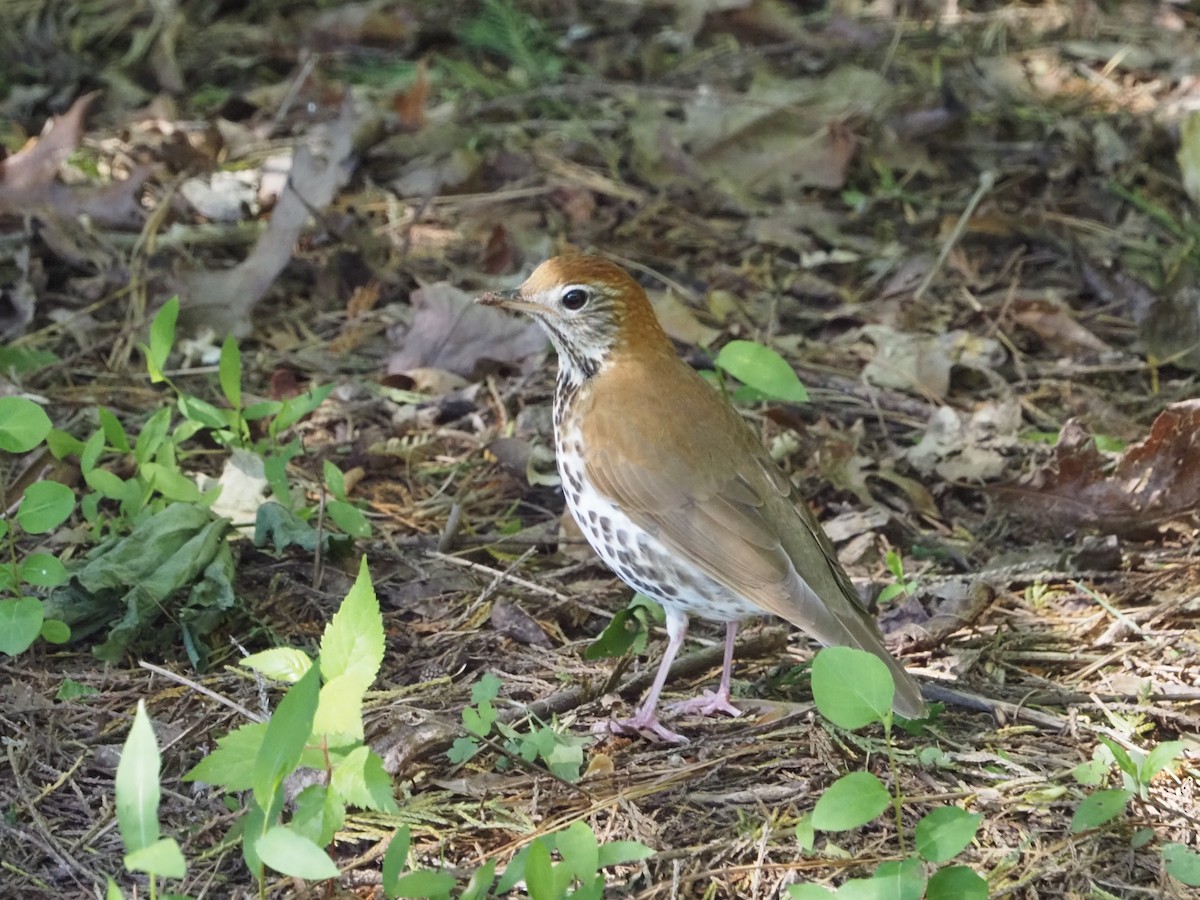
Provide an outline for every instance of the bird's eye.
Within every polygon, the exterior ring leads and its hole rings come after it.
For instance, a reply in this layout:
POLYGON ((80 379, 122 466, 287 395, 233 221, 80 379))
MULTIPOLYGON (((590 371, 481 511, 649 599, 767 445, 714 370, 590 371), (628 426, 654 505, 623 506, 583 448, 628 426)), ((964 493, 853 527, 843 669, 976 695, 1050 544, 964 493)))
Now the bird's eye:
POLYGON ((563 307, 569 310, 574 311, 581 309, 587 302, 589 298, 588 292, 581 288, 572 288, 564 293, 561 299, 561 303, 563 307))

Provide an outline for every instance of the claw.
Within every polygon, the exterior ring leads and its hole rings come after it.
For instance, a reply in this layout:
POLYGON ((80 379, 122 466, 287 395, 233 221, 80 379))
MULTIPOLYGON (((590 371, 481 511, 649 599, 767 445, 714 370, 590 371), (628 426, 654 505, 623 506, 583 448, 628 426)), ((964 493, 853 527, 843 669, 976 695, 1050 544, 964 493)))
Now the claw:
POLYGON ((612 719, 595 723, 592 727, 593 733, 620 735, 636 734, 652 740, 658 740, 675 744, 683 744, 688 742, 687 738, 667 728, 654 715, 646 716, 640 714, 628 719, 612 719))
POLYGON ((705 690, 700 696, 684 701, 677 702, 668 706, 668 712, 674 715, 697 715, 710 716, 722 713, 736 718, 742 715, 742 711, 732 704, 728 695, 720 691, 705 690))

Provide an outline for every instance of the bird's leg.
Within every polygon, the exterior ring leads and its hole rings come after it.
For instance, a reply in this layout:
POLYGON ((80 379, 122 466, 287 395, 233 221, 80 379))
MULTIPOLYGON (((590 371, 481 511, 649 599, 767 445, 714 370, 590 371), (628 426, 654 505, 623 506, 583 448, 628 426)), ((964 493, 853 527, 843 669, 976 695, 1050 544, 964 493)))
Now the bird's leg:
POLYGON ((656 713, 657 704, 671 667, 684 641, 688 624, 686 613, 669 608, 666 612, 666 627, 669 640, 654 680, 642 704, 632 718, 612 720, 598 723, 593 727, 593 731, 617 734, 639 733, 673 743, 686 743, 686 738, 670 730, 659 722, 656 713))
POLYGON ((673 704, 668 708, 672 714, 689 714, 712 715, 721 712, 737 718, 742 712, 732 704, 730 694, 734 646, 739 623, 735 621, 726 623, 726 636, 724 650, 724 664, 720 684, 716 692, 705 690, 699 697, 673 704))

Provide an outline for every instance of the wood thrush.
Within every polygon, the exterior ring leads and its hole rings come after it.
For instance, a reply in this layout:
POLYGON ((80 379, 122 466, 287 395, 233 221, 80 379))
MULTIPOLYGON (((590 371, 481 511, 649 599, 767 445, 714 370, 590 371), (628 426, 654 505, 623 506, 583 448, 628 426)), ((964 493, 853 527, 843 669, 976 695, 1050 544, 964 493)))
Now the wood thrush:
POLYGON ((740 715, 730 698, 732 655, 739 621, 765 613, 781 617, 826 645, 848 645, 872 652, 887 664, 896 682, 895 710, 910 718, 926 712, 918 685, 885 649, 877 625, 862 606, 824 531, 742 418, 717 391, 677 356, 643 289, 623 269, 599 257, 574 255, 552 258, 539 266, 517 290, 486 293, 477 302, 528 313, 546 330, 559 355, 554 411, 557 463, 568 506, 593 548, 624 582, 663 605, 669 642, 651 689, 633 718, 605 723, 606 731, 642 733, 670 741, 685 740, 657 721, 658 698, 686 633, 689 613, 726 623, 724 665, 719 689, 673 707, 675 711, 740 715))

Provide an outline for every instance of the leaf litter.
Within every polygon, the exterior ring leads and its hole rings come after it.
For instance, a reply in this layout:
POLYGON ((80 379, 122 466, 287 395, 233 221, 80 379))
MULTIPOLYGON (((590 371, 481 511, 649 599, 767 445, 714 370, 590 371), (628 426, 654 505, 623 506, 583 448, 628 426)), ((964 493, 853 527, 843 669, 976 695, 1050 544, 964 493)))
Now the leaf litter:
MULTIPOLYGON (((17 2, 0 12, 0 34, 38 34, 41 64, 15 68, 0 110, 29 134, 69 109, 10 169, 1 263, 13 276, 0 317, 13 346, 54 354, 63 363, 14 374, 56 409, 105 404, 133 431, 150 395, 130 390, 142 370, 116 352, 176 290, 200 327, 242 335, 248 389, 272 398, 311 378, 344 384, 299 430, 311 454, 292 461, 300 483, 317 486, 325 457, 364 474, 349 490, 371 510, 378 537, 363 543, 390 611, 386 680, 404 696, 370 701, 366 729, 404 789, 418 855, 465 869, 510 856, 535 835, 581 819, 611 839, 645 840, 660 855, 613 875, 621 896, 771 897, 798 881, 834 885, 896 847, 886 820, 802 856, 789 828, 837 774, 866 767, 885 775, 877 738, 832 734, 808 716, 804 642, 754 627, 737 667, 738 690, 772 712, 740 721, 676 724, 696 739, 679 752, 615 739, 585 749, 590 777, 580 791, 525 771, 494 772, 486 755, 459 769, 445 758, 475 680, 498 673, 505 716, 558 714, 573 733, 633 702, 645 685, 645 659, 613 681, 614 663, 581 655, 628 595, 557 520, 563 505, 547 463, 553 366, 528 322, 466 319, 474 293, 515 283, 543 257, 576 246, 624 261, 666 308, 685 357, 702 369, 729 339, 763 341, 786 353, 814 400, 748 411, 823 521, 833 521, 851 574, 871 592, 892 582, 884 561, 895 550, 918 587, 882 614, 913 668, 976 696, 976 709, 950 707, 933 737, 902 738, 897 777, 919 813, 928 795, 954 793, 985 825, 961 860, 988 876, 993 895, 1186 894, 1151 845, 1133 847, 1119 829, 1065 837, 1083 791, 1067 776, 1110 731, 1144 747, 1197 732, 1195 450, 1193 123, 1186 116, 1198 24, 1188 8, 1146 3, 1068 10, 987 4, 954 23, 833 14, 817 21, 782 3, 623 5, 619 25, 591 11, 490 3, 485 9, 376 3, 261 19, 180 4, 164 17, 113 32, 111 3, 75 18, 17 2), (240 185, 207 209, 174 184, 240 185), (84 127, 89 69, 105 76, 84 127), (1095 445, 1116 436, 1133 442, 1116 455, 1095 445), (995 177, 968 216, 981 171, 995 177)), ((152 599, 97 582, 77 608, 122 623, 110 668, 96 667, 88 643, 0 663, 10 682, 31 690, 4 703, 14 776, 0 790, 23 832, 0 832, 14 889, 29 897, 84 894, 121 868, 121 849, 106 818, 103 760, 137 698, 181 737, 164 756, 168 786, 239 718, 203 696, 125 663, 140 655, 193 675, 246 708, 259 709, 258 688, 221 668, 276 641, 304 645, 320 632, 354 568, 331 557, 309 564, 326 533, 283 515, 265 523, 260 546, 221 543, 236 558, 231 591, 161 580, 194 559, 116 578, 155 585, 152 599), (202 661, 168 639, 185 610, 215 634, 202 661), (53 703, 65 667, 100 694, 53 703), (271 637, 220 606, 233 595, 271 637)), ((164 816, 196 867, 182 890, 235 893, 248 882, 240 863, 210 851, 224 810, 217 797, 166 791, 164 816)), ((1162 841, 1194 841, 1195 787, 1186 767, 1156 780, 1144 817, 1162 841)), ((352 816, 337 840, 342 861, 369 880, 381 824, 352 816)), ((719 668, 718 631, 696 624, 703 643, 668 689, 685 692, 719 668)), ((134 552, 88 558, 79 585, 134 552)), ((189 371, 188 387, 220 403, 216 382, 189 371)), ((89 550, 77 532, 55 536, 76 557, 89 550)), ((11 128, 1 136, 13 152, 27 139, 11 128)), ((259 502, 252 482, 236 510, 259 502)))

